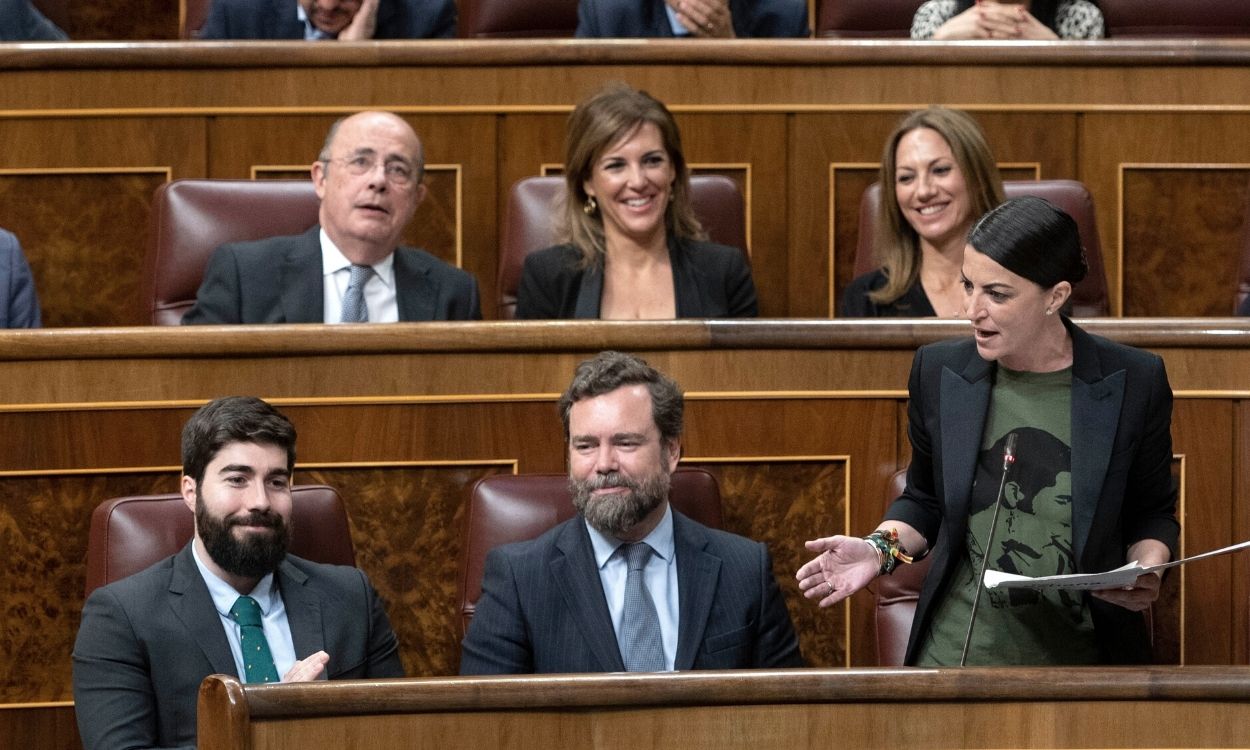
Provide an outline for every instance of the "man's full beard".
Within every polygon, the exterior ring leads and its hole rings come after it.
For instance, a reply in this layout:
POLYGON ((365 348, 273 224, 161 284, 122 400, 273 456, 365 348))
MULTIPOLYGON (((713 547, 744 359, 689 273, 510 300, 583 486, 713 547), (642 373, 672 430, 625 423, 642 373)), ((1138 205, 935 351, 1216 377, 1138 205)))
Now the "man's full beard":
POLYGON ((248 516, 221 518, 211 515, 203 502, 197 502, 195 516, 198 531, 208 553, 215 563, 230 574, 246 578, 259 578, 275 570, 286 556, 290 538, 290 527, 281 516, 270 511, 253 511, 248 516), (248 534, 242 541, 232 534, 232 528, 239 525, 267 526, 273 530, 273 534, 248 534))
POLYGON ((663 470, 639 480, 633 480, 619 472, 604 474, 595 474, 585 480, 569 479, 569 486, 575 506, 591 526, 602 533, 619 539, 625 537, 629 531, 668 498, 670 487, 670 475, 663 470), (611 487, 626 487, 630 492, 593 497, 592 493, 596 490, 611 487))

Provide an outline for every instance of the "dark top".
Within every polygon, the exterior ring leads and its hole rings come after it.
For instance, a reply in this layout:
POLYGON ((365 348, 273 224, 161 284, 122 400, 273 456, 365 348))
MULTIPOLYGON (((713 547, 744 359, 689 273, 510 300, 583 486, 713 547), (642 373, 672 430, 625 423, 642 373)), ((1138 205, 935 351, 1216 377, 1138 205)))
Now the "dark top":
MULTIPOLYGON (((578 25, 575 36, 583 38, 621 38, 674 37, 663 0, 580 0, 578 8, 578 25)), ((810 33, 808 25, 807 4, 804 0, 728 0, 736 36, 765 38, 808 37, 810 33)))
MULTIPOLYGON (((183 316, 182 324, 233 324, 324 323, 324 277, 319 235, 321 226, 315 225, 301 235, 283 236, 254 241, 223 244, 215 250, 205 270, 194 306, 183 316)), ((399 321, 408 322, 439 320, 481 320, 477 280, 471 275, 422 250, 400 247, 394 251, 394 268, 399 321)))
POLYGON ((0 41, 20 42, 25 41, 65 41, 69 38, 63 31, 34 7, 29 0, 0 0, 0 41))
POLYGON ((878 269, 854 279, 844 290, 839 308, 839 317, 855 318, 906 317, 936 317, 936 313, 925 293, 921 284, 917 283, 907 290, 902 297, 889 304, 879 304, 872 301, 867 294, 885 286, 886 278, 882 270, 878 269))
MULTIPOLYGON (((742 252, 735 248, 711 243, 669 238, 669 250, 674 282, 677 318, 709 318, 756 317, 758 313, 756 292, 749 267, 742 252)), ((530 254, 525 260, 518 291, 516 319, 599 319, 604 274, 599 267, 584 269, 579 266, 581 254, 571 245, 558 245, 530 254)))
MULTIPOLYGON (((1071 463, 1072 547, 1079 573, 1102 572, 1124 565, 1127 548, 1142 539, 1159 539, 1176 554, 1179 526, 1175 516, 1177 491, 1171 474, 1172 452, 1170 429, 1173 397, 1161 357, 1088 334, 1063 317, 1073 342, 1071 410, 1071 463)), ((990 405, 996 365, 979 358, 973 338, 963 338, 922 346, 915 356, 909 382, 908 430, 912 451, 905 489, 884 516, 910 524, 926 537, 934 559, 918 600, 905 663, 913 665, 937 604, 958 567, 960 542, 966 538, 974 475, 990 405)), ((1143 615, 1084 594, 1094 623, 1095 637, 1102 660, 1107 663, 1149 663, 1152 656, 1149 635, 1143 615)))
MULTIPOLYGON (((199 34, 200 39, 285 39, 304 40, 305 23, 297 18, 297 0, 213 0, 208 17, 199 34)), ((454 0, 380 0, 373 39, 403 39, 446 38, 455 37, 457 16, 454 0)))

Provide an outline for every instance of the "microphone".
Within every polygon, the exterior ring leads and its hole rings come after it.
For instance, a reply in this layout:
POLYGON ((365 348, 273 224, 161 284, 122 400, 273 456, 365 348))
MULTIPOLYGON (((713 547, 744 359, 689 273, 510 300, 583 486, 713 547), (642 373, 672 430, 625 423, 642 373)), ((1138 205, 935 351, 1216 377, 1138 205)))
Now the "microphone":
POLYGON ((984 584, 984 579, 991 553, 999 512, 1002 504, 1006 480, 1010 469, 1016 460, 1017 433, 1008 433, 1003 450, 1003 458, 1000 482, 997 492, 987 541, 983 549, 983 556, 976 582, 968 627, 960 658, 960 667, 965 666, 976 617, 978 604, 984 584))

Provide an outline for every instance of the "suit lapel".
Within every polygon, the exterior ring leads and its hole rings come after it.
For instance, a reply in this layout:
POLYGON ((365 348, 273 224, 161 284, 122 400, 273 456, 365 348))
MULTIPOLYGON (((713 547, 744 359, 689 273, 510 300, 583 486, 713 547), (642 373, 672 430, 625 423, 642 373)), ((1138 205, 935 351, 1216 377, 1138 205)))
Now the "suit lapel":
POLYGON ((1104 376, 1094 342, 1086 333, 1065 320, 1073 339, 1073 377, 1071 397, 1072 538, 1074 555, 1080 562, 1101 494, 1101 490, 1110 461, 1123 401, 1126 372, 1122 369, 1104 376))
POLYGON ((301 236, 296 246, 285 256, 278 280, 285 323, 324 323, 324 278, 320 244, 320 227, 315 225, 301 236))
MULTIPOLYGON (((296 660, 302 659, 318 651, 325 650, 325 630, 320 598, 306 587, 307 575, 285 559, 279 567, 277 578, 291 634, 296 660)), ((331 660, 326 669, 326 674, 331 675, 337 672, 336 654, 331 654, 331 660)))
POLYGON ((550 563, 551 575, 564 599, 566 615, 573 619, 582 635, 585 644, 600 667, 599 671, 612 672, 625 671, 588 533, 579 515, 564 526, 555 545, 560 554, 554 556, 550 563))
POLYGON ((399 321, 404 322, 432 321, 436 319, 437 285, 431 278, 423 258, 416 253, 404 248, 398 248, 394 254, 394 268, 399 321))
POLYGON ((707 552, 707 534, 674 509, 673 515, 679 598, 679 630, 675 664, 675 670, 687 670, 692 669, 704 635, 718 586, 721 563, 721 559, 707 552))
POLYGON ((940 422, 943 432, 938 438, 941 442, 942 457, 943 487, 947 505, 947 518, 964 519, 968 513, 971 491, 992 389, 991 375, 993 366, 976 355, 974 349, 961 373, 944 366, 941 373, 940 396, 940 422))
POLYGON ((600 317, 604 276, 603 269, 594 265, 582 272, 573 317, 575 319, 596 319, 600 317))
POLYGON ((191 635, 191 640, 200 647, 214 672, 238 677, 236 665, 219 615, 192 555, 190 543, 174 558, 173 569, 169 590, 171 607, 175 615, 191 635))

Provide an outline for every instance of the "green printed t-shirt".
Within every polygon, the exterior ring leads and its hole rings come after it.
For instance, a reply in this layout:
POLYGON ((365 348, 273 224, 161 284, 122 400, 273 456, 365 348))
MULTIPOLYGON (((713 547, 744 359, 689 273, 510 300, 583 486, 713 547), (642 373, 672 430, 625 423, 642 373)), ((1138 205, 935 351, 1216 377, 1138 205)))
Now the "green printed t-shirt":
MULTIPOLYGON (((979 571, 1002 475, 1003 449, 1010 432, 1017 434, 1016 458, 1007 475, 988 568, 1031 577, 1077 573, 1072 544, 1071 439, 1071 368, 1049 373, 1017 372, 998 366, 971 497, 968 533, 943 599, 938 604, 918 656, 918 664, 928 666, 958 665, 966 634, 979 571)), ((1099 660, 1090 613, 1080 592, 982 589, 967 661, 969 665, 1091 664, 1099 660)))

